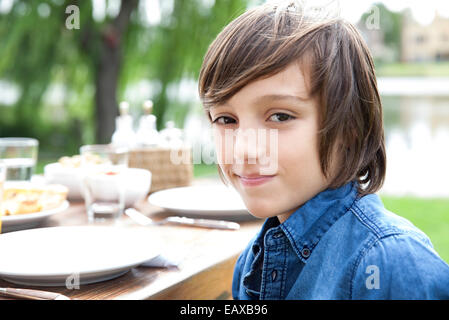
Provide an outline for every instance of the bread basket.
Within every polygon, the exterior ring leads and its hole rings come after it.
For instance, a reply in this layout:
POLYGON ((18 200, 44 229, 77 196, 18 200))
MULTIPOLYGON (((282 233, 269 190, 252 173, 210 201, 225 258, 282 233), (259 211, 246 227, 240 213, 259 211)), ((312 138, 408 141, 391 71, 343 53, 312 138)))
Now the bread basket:
POLYGON ((152 177, 150 193, 165 189, 177 187, 188 186, 192 183, 193 177, 193 173, 192 152, 191 147, 183 147, 175 149, 164 147, 140 147, 130 150, 129 155, 129 167, 136 168, 142 168, 151 171, 152 177))

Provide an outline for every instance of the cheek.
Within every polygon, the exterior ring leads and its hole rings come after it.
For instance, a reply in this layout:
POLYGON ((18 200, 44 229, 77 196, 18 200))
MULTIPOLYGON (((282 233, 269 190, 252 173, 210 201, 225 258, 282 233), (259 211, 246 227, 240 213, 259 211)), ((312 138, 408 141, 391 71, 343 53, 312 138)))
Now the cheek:
POLYGON ((279 137, 279 165, 288 173, 293 173, 291 176, 293 179, 295 175, 314 176, 321 173, 317 141, 317 137, 313 127, 308 130, 298 130, 293 134, 284 135, 279 137))

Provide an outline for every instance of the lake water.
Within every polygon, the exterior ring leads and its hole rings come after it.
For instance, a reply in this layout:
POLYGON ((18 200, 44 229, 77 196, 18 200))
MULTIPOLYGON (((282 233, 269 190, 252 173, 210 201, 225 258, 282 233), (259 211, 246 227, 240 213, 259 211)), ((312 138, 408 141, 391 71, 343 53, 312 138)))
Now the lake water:
POLYGON ((384 186, 381 191, 382 194, 401 195, 410 195, 422 197, 449 197, 449 79, 379 79, 379 89, 382 95, 387 155, 387 173, 384 186))

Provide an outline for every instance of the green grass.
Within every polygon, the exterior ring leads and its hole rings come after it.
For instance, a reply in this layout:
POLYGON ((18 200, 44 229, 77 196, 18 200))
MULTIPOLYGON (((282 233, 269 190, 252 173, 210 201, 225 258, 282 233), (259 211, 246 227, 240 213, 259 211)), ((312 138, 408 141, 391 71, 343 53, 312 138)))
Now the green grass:
POLYGON ((426 77, 449 77, 449 62, 423 62, 421 63, 380 63, 376 64, 376 75, 379 77, 421 77, 419 76, 426 77))
POLYGON ((194 167, 194 178, 203 177, 212 177, 214 176, 219 177, 218 172, 217 165, 213 164, 214 165, 199 164, 195 164, 194 167))
POLYGON ((407 219, 429 236, 433 244, 436 251, 438 252, 442 259, 449 263, 449 199, 424 199, 409 197, 398 197, 382 196, 382 201, 387 209, 407 219))

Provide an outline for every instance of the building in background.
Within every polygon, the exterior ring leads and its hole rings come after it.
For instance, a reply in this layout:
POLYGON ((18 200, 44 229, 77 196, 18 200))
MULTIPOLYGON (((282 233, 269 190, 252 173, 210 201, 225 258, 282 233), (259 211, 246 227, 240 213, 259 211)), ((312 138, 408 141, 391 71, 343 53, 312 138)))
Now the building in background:
POLYGON ((414 20, 409 10, 406 10, 403 15, 402 33, 401 42, 401 61, 406 62, 444 61, 449 61, 449 18, 444 18, 436 13, 433 22, 427 25, 422 25, 414 20))

